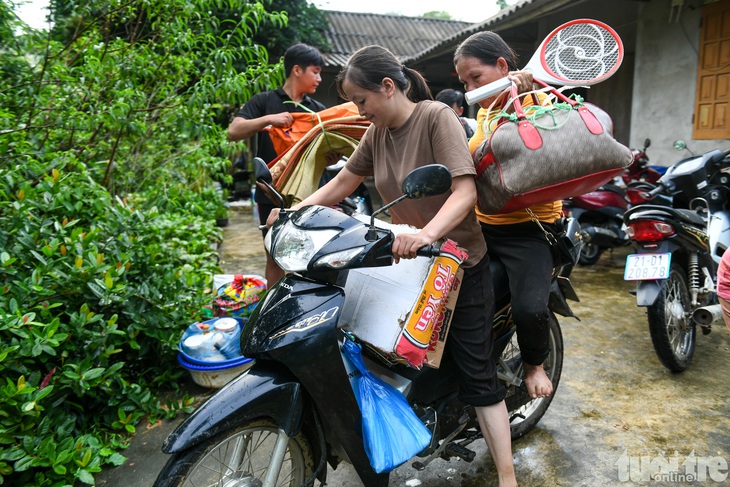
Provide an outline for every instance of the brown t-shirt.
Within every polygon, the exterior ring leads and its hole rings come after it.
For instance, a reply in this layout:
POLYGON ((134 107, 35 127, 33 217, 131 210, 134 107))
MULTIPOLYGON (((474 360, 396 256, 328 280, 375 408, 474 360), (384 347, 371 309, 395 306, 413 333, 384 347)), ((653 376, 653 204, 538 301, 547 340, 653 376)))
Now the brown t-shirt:
MULTIPOLYGON (((385 203, 389 203, 402 195, 401 186, 406 175, 415 168, 431 164, 442 164, 449 169, 453 177, 475 174, 474 164, 463 135, 463 128, 453 110, 442 102, 420 101, 404 125, 394 130, 370 125, 362 138, 359 145, 347 162, 347 168, 353 173, 360 176, 373 176, 376 188, 385 203)), ((390 211, 393 223, 408 224, 421 229, 436 215, 452 192, 448 190, 446 194, 414 200, 405 200, 392 207, 390 211)), ((464 267, 471 267, 480 261, 486 252, 486 245, 474 210, 471 210, 465 219, 446 236, 455 241, 469 253, 464 267)))

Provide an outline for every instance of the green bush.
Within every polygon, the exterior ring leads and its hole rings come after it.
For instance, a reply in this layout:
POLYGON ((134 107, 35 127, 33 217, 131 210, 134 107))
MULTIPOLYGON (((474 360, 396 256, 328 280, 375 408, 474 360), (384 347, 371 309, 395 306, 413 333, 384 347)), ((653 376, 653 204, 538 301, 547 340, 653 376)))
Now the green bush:
POLYGON ((173 365, 181 329, 196 318, 209 297, 205 292, 218 268, 216 255, 209 244, 221 237, 212 220, 179 213, 162 213, 154 209, 135 209, 132 203, 110 197, 105 189, 91 180, 83 168, 62 166, 35 183, 14 177, 24 170, 0 170, 0 228, 5 229, 0 240, 0 341, 0 447, 0 473, 8 475, 12 464, 15 485, 47 485, 44 481, 72 475, 87 483, 104 462, 117 463, 123 460, 106 442, 121 444, 121 434, 134 431, 134 424, 146 413, 161 415, 163 406, 152 391, 168 388, 181 377, 181 369, 173 365), (94 431, 105 432, 99 435, 75 434, 94 431), (40 473, 46 467, 53 471, 40 473))
POLYGON ((122 452, 137 423, 146 415, 152 420, 190 410, 191 400, 178 391, 183 372, 176 362, 177 343, 184 327, 199 317, 215 273, 220 272, 211 244, 222 238, 211 211, 224 205, 215 182, 225 179, 231 157, 242 145, 228 143, 218 119, 258 91, 280 83, 281 65, 269 65, 266 50, 250 41, 260 22, 282 26, 288 21, 285 13, 267 13, 262 3, 243 0, 150 0, 125 2, 91 1, 52 3, 62 11, 51 34, 20 30, 7 2, 0 2, 0 252, 0 485, 54 486, 95 483, 93 475, 104 466, 124 463, 122 452), (236 11, 236 23, 223 29, 214 12, 236 11), (178 390, 173 399, 163 402, 160 391, 178 390))

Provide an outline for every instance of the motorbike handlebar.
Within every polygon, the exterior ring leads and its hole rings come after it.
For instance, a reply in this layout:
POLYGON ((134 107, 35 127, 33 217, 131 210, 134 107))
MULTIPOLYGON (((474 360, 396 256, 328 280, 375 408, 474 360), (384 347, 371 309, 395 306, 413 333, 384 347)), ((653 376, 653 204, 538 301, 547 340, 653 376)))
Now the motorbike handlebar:
POLYGON ((652 199, 659 194, 664 190, 664 185, 660 183, 653 189, 652 190, 643 192, 643 196, 648 200, 652 199))
POLYGON ((430 257, 437 257, 441 255, 440 250, 437 246, 429 245, 423 247, 417 251, 417 256, 430 257))

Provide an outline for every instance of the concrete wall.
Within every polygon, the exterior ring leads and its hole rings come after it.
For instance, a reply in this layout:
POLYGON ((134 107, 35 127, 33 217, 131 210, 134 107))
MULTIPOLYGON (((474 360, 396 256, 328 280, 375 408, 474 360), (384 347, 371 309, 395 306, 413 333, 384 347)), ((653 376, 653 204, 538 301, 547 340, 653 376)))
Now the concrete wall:
POLYGON ((684 140, 693 152, 698 153, 717 148, 724 149, 730 148, 727 140, 693 140, 692 135, 692 119, 694 107, 698 62, 698 51, 702 0, 687 0, 677 22, 676 11, 670 23, 670 0, 652 0, 641 5, 639 9, 631 123, 630 146, 640 147, 646 137, 650 138, 652 144, 648 152, 651 163, 658 165, 671 165, 689 154, 685 151, 679 152, 673 149, 673 142, 678 139, 684 140))

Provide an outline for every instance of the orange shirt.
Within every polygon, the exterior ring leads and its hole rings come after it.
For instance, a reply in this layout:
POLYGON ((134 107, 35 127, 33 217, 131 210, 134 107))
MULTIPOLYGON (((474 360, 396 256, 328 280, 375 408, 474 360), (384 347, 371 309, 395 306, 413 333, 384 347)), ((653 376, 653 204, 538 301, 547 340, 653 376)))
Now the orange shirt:
MULTIPOLYGON (((487 109, 480 108, 477 115, 477 129, 474 135, 469 141, 469 149, 472 154, 493 130, 497 126, 493 119, 501 111, 497 108, 493 108, 489 115, 487 109)), ((528 214, 526 210, 520 210, 510 213, 489 215, 482 213, 477 209, 476 213, 479 220, 488 224, 497 225, 514 224, 532 220, 532 217, 528 214)), ((562 201, 555 201, 555 202, 538 205, 529 208, 538 218, 542 222, 551 223, 562 217, 562 201)), ((532 96, 528 96, 522 99, 523 108, 534 104, 532 96)), ((547 97, 540 92, 537 96, 541 102, 547 97)))

